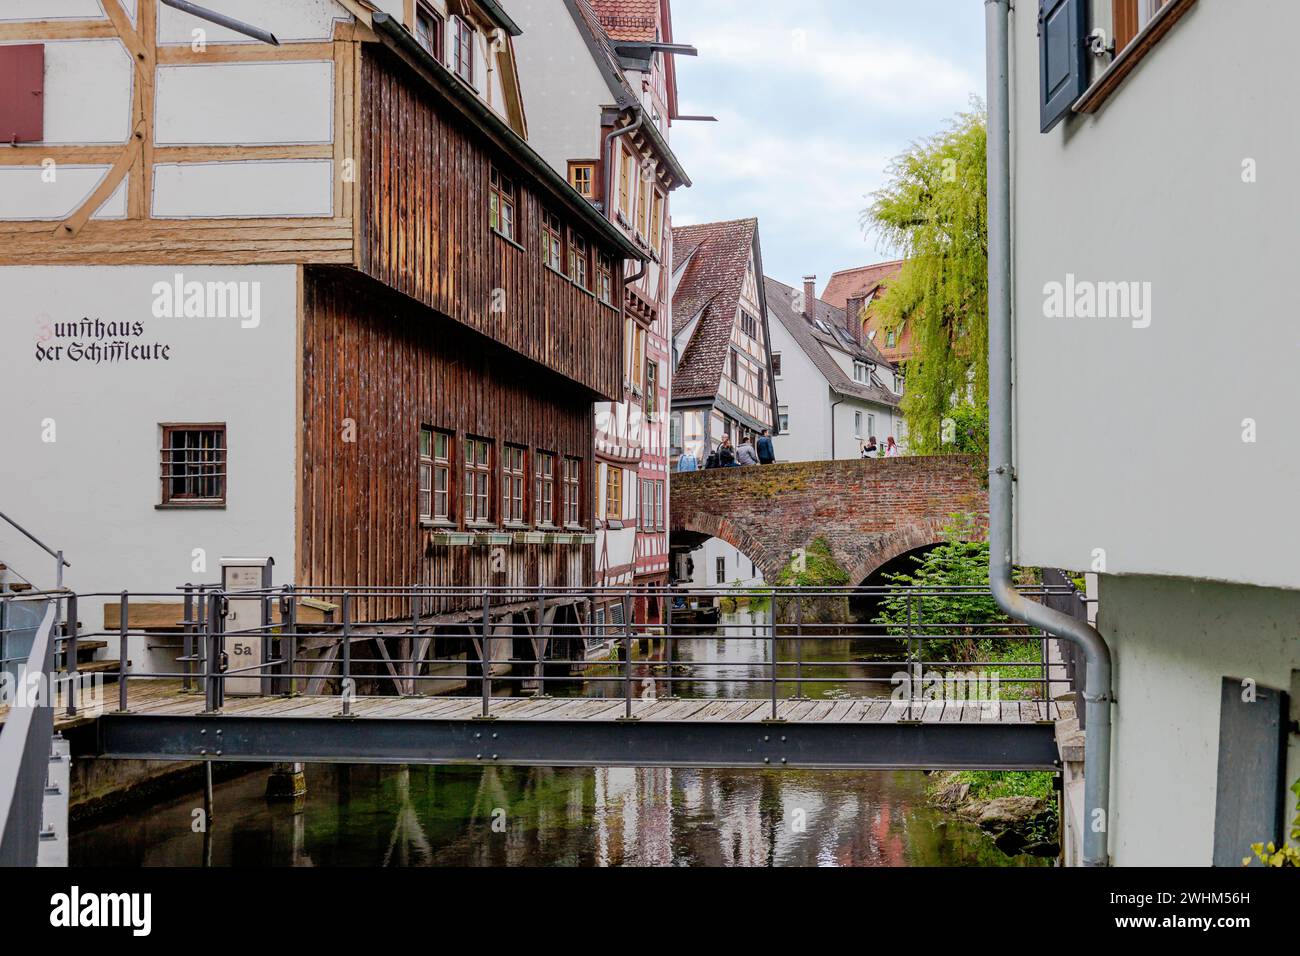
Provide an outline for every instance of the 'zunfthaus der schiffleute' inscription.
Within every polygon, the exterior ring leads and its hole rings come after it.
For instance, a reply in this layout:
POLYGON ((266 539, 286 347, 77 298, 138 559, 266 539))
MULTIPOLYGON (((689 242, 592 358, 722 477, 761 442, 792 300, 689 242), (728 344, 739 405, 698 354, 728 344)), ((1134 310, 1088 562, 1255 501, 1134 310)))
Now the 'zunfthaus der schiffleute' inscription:
POLYGON ((144 341, 145 327, 144 322, 108 322, 98 319, 84 318, 78 322, 57 322, 45 327, 37 338, 35 354, 37 362, 65 362, 97 364, 145 361, 170 361, 171 345, 154 341, 144 341))

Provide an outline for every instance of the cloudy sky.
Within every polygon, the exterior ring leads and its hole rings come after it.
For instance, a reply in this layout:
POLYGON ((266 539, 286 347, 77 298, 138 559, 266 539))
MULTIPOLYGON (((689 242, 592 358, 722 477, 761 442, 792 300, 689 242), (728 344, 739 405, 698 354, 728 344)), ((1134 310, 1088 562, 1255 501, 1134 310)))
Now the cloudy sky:
POLYGON ((673 194, 673 218, 677 225, 758 215, 766 273, 795 286, 807 271, 819 275, 819 291, 833 271, 895 257, 874 235, 864 235, 858 217, 882 183, 888 162, 915 140, 940 131, 951 116, 969 108, 972 95, 984 96, 983 3, 978 0, 779 0, 673 0, 674 38, 699 48, 699 58, 677 57, 682 114, 718 116, 720 123, 675 123, 671 141, 695 185, 673 194))

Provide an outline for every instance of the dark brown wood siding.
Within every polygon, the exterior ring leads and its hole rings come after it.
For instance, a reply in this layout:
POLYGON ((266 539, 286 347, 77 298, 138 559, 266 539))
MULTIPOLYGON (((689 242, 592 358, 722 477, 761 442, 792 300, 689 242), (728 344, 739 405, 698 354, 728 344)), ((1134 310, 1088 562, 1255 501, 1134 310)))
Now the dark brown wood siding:
MULTIPOLYGON (((463 437, 487 438, 495 444, 493 496, 499 495, 500 450, 504 443, 524 446, 531 455, 538 450, 583 460, 583 523, 590 529, 592 518, 592 407, 586 390, 350 270, 323 267, 304 270, 302 445, 299 583, 316 587, 411 586, 588 586, 592 579, 593 548, 589 545, 508 544, 494 557, 492 547, 430 547, 429 530, 420 524, 418 495, 419 428, 425 426, 453 433, 453 518, 464 529, 458 479, 463 437)), ((359 602, 357 619, 384 620, 410 614, 404 601, 359 602)), ((446 604, 428 610, 452 610, 446 604)))
POLYGON ((602 398, 619 397, 622 385, 622 261, 618 253, 556 202, 545 203, 541 191, 501 150, 422 78, 380 47, 365 46, 361 69, 362 210, 357 263, 364 272, 461 323, 583 385, 602 398), (621 308, 608 307, 542 262, 538 232, 544 206, 586 237, 591 247, 609 253, 614 262, 615 298, 621 308), (494 233, 489 224, 489 177, 494 163, 517 182, 516 245, 494 233))

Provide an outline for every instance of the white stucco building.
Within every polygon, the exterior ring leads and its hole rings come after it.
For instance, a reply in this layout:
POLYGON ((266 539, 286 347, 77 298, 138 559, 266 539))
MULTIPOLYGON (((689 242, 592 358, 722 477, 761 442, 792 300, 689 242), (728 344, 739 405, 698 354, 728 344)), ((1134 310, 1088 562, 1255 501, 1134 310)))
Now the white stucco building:
POLYGON ((1300 6, 1290 0, 1254 0, 1249 4, 1169 0, 1048 0, 1042 25, 1037 3, 1016 3, 1010 33, 1016 515, 1015 563, 1099 572, 1100 627, 1114 658, 1110 855, 1117 865, 1238 865, 1253 841, 1271 839, 1297 810, 1284 789, 1300 776, 1296 702, 1300 694, 1300 511, 1293 488, 1300 466, 1295 410, 1300 404, 1293 280, 1300 212, 1300 139, 1290 79, 1300 6), (1223 349, 1229 341, 1249 365, 1225 390, 1206 386, 1221 379, 1223 349), (1096 54, 1080 42, 1100 29, 1096 54))
POLYGON ((774 441, 777 461, 812 461, 859 458, 871 437, 875 437, 882 452, 889 436, 902 443, 901 380, 893 366, 865 336, 862 323, 815 297, 815 277, 807 277, 802 291, 767 277, 765 283, 771 330, 774 379, 778 395, 779 429, 774 441))

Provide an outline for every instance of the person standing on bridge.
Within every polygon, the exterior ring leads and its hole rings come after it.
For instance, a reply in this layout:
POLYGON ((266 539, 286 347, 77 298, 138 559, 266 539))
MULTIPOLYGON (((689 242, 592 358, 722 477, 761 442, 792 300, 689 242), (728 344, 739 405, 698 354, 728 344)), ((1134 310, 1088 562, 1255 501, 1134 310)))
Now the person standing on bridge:
POLYGON ((870 436, 867 442, 862 449, 862 457, 867 458, 874 459, 879 457, 879 448, 875 436, 870 436))
POLYGON ((677 470, 682 473, 699 471, 699 460, 690 448, 685 448, 679 458, 677 470))
POLYGON ((730 437, 724 435, 717 451, 718 461, 718 467, 726 468, 731 467, 737 467, 735 451, 732 445, 730 437))
POLYGON ((768 429, 764 429, 757 443, 757 455, 759 463, 763 465, 772 464, 776 462, 773 442, 768 429))
POLYGON ((885 452, 885 457, 889 458, 901 456, 901 449, 897 444, 893 436, 888 436, 885 452))
POLYGON ((759 465, 759 459, 754 447, 747 434, 736 451, 737 463, 741 466, 759 465))

